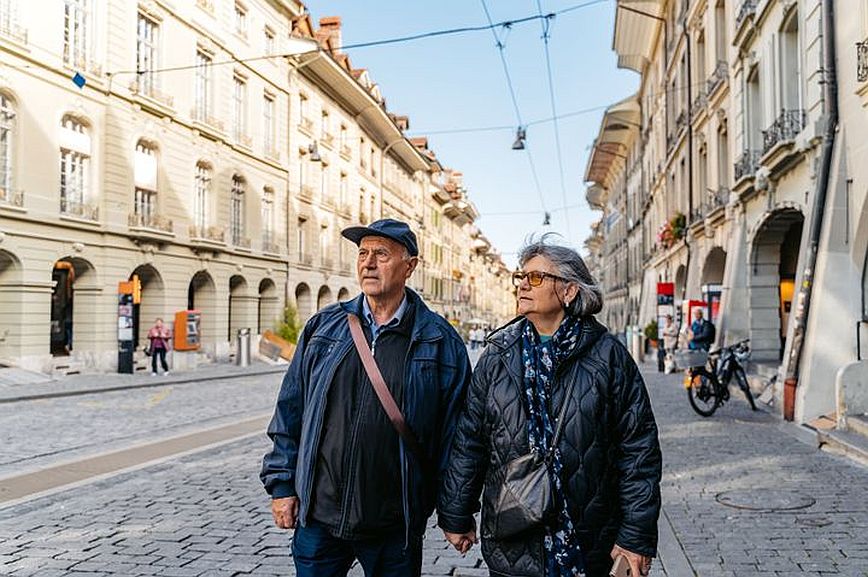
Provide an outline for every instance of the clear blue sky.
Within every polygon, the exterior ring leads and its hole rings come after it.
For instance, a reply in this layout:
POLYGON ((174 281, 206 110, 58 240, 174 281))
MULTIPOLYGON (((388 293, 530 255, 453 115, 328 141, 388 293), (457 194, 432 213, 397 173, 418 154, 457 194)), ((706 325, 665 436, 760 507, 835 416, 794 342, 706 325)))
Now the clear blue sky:
MULTIPOLYGON (((590 210, 584 198, 583 176, 590 147, 598 131, 602 110, 559 120, 565 194, 562 188, 552 123, 534 125, 527 129, 527 144, 538 172, 542 199, 534 184, 527 153, 512 150, 515 128, 498 131, 432 134, 437 131, 494 126, 515 126, 517 121, 494 37, 489 30, 348 51, 355 68, 368 68, 374 81, 381 86, 389 111, 410 116, 410 135, 429 135, 429 144, 443 164, 464 173, 469 196, 482 214, 477 224, 513 267, 516 252, 528 234, 550 231, 561 233, 572 246, 581 250, 591 223, 601 215, 590 210), (543 227, 543 205, 552 214, 551 226, 543 227)), ((631 94, 639 83, 636 73, 618 69, 612 43, 615 0, 561 14, 551 23, 549 44, 556 106, 559 115, 613 103, 631 94)), ((315 23, 321 16, 342 16, 343 45, 437 30, 488 24, 481 0, 446 0, 439 2, 396 0, 312 0, 307 4, 315 23)), ((499 28, 523 123, 552 117, 541 22, 535 21, 514 26, 509 32, 499 28)), ((536 0, 485 0, 493 21, 513 20, 538 13, 536 0)), ((540 0, 544 14, 579 4, 584 0, 540 0)))

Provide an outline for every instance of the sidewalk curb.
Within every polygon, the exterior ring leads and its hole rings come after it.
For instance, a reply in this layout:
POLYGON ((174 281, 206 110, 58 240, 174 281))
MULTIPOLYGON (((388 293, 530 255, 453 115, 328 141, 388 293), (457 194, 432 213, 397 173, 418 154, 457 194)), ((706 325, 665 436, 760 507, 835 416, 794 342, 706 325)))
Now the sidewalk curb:
POLYGON ((678 539, 664 507, 663 506, 658 523, 659 538, 658 543, 658 556, 661 564, 667 576, 672 577, 693 577, 697 574, 685 553, 682 545, 678 539))
POLYGON ((11 397, 0 397, 0 404, 6 404, 25 401, 41 400, 85 395, 98 393, 137 389, 161 387, 168 385, 188 384, 213 380, 225 380, 243 377, 251 377, 285 373, 287 366, 279 365, 250 371, 225 374, 193 377, 183 377, 171 379, 163 379, 103 387, 77 389, 31 394, 27 394, 11 397))

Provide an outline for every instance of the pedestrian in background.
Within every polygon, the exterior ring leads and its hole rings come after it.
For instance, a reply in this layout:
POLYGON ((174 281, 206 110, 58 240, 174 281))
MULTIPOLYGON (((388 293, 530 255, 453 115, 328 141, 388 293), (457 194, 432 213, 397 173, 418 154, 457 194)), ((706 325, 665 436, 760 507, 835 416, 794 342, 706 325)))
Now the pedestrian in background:
POLYGON ((518 258, 522 269, 512 277, 518 292, 518 318, 488 337, 488 344, 476 367, 457 431, 438 506, 439 522, 450 544, 465 553, 477 539, 474 517, 482 493, 481 550, 492 576, 605 576, 618 556, 626 557, 634 576, 647 575, 657 547, 657 522, 660 509, 661 456, 657 428, 643 379, 626 348, 592 316, 602 309, 602 294, 576 250, 547 243, 545 237, 523 248, 518 258), (543 471, 547 477, 534 486, 527 482, 541 477, 529 474, 543 471))
POLYGON ((713 324, 704 318, 703 311, 701 308, 693 308, 693 315, 694 319, 691 324, 690 331, 691 336, 688 344, 689 350, 699 350, 708 351, 715 340, 716 335, 716 331, 713 324))
POLYGON ((147 337, 149 341, 149 350, 151 358, 152 376, 156 376, 158 373, 157 363, 158 359, 166 376, 170 373, 167 362, 166 357, 167 352, 170 345, 170 339, 171 335, 169 329, 163 323, 162 318, 157 318, 154 325, 148 332, 147 337))
POLYGON ((470 377, 470 366, 466 346, 452 325, 430 310, 416 293, 404 286, 418 264, 417 238, 406 223, 384 218, 365 227, 346 228, 341 234, 358 245, 357 273, 362 293, 354 299, 325 307, 306 323, 280 391, 274 416, 267 430, 274 447, 264 457, 261 478, 272 500, 272 513, 277 527, 296 528, 291 547, 298 577, 344 577, 356 558, 368 577, 417 577, 421 574, 422 538, 435 505, 437 490, 470 377), (364 365, 365 361, 378 366, 382 379, 364 365))
POLYGON ((666 315, 665 325, 661 331, 664 354, 664 371, 668 374, 674 371, 675 366, 674 359, 674 353, 677 347, 678 337, 678 329, 673 319, 672 315, 666 315))

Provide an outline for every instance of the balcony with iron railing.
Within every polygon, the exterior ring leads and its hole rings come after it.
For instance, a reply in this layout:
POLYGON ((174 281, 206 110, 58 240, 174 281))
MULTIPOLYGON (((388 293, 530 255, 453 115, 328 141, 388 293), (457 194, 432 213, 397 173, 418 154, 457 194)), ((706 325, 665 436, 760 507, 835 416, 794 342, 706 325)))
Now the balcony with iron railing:
POLYGON ((265 231, 263 234, 261 244, 263 253, 274 254, 276 255, 281 253, 281 249, 279 245, 276 241, 276 238, 273 232, 269 231, 265 231))
POLYGON ((195 243, 210 243, 225 244, 225 228, 220 226, 202 226, 190 225, 188 231, 191 241, 195 243))
POLYGON ((99 207, 95 205, 84 202, 79 202, 65 199, 61 199, 60 211, 63 216, 72 217, 79 219, 95 222, 99 221, 99 207))
POLYGON ((724 61, 718 61, 714 70, 706 82, 706 91, 708 99, 712 98, 716 91, 721 88, 728 79, 728 64, 724 61))
POLYGON ((729 189, 725 187, 721 187, 716 190, 712 190, 708 191, 708 196, 706 201, 702 205, 702 210, 703 216, 707 218, 718 210, 726 206, 729 201, 730 193, 729 189))
POLYGON ((14 17, 12 18, 0 14, 0 38, 6 39, 26 46, 28 42, 28 31, 24 28, 20 26, 14 17))
POLYGON ((16 190, 11 188, 6 188, 0 185, 0 207, 6 207, 23 208, 24 204, 24 192, 20 190, 16 190))
POLYGON ((744 150, 742 156, 738 159, 734 165, 734 178, 736 183, 745 178, 753 177, 760 164, 760 159, 762 155, 761 151, 757 150, 744 150))
POLYGON ((735 24, 736 37, 748 19, 755 15, 757 4, 757 0, 742 0, 736 15, 735 24))
POLYGON ((780 115, 768 129, 763 131, 763 154, 766 154, 779 144, 793 141, 806 125, 806 115, 805 110, 782 110, 780 115))
POLYGON ((173 233, 173 221, 161 215, 153 214, 142 214, 133 212, 128 215, 128 225, 133 232, 140 231, 147 231, 171 234, 173 233))
POLYGON ((868 82, 868 40, 856 43, 857 57, 857 82, 868 82))
POLYGON ((307 266, 311 266, 313 262, 313 255, 310 253, 302 252, 297 255, 297 260, 298 264, 307 266))
POLYGON ((170 95, 162 92, 155 87, 153 82, 137 81, 130 82, 129 89, 132 94, 141 98, 149 99, 157 104, 167 108, 172 108, 174 103, 174 98, 170 95))
POLYGON ((312 136, 313 128, 314 123, 312 119, 307 117, 302 117, 299 122, 298 126, 299 130, 303 132, 309 136, 312 136))
POLYGON ((698 117, 706 109, 707 105, 707 96, 704 90, 700 90, 694 99, 691 105, 691 115, 694 119, 698 117))

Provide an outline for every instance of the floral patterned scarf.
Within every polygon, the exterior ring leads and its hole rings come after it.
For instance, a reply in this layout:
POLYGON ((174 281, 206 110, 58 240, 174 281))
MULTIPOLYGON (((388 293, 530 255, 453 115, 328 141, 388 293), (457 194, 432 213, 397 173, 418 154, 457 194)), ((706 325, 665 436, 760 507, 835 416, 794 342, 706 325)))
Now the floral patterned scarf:
MULTIPOLYGON (((529 410, 529 418, 527 424, 530 449, 541 455, 547 451, 553 439, 556 426, 554 415, 550 415, 547 409, 557 367, 577 347, 581 330, 581 320, 575 316, 567 315, 551 339, 542 342, 532 323, 527 322, 522 337, 522 350, 524 369, 523 383, 529 410)), ((544 544, 546 555, 546 577, 582 577, 586 574, 584 558, 576 537, 572 520, 570 516, 561 479, 562 464, 560 451, 556 448, 553 453, 550 469, 555 507, 557 511, 557 525, 547 526, 544 544)))

